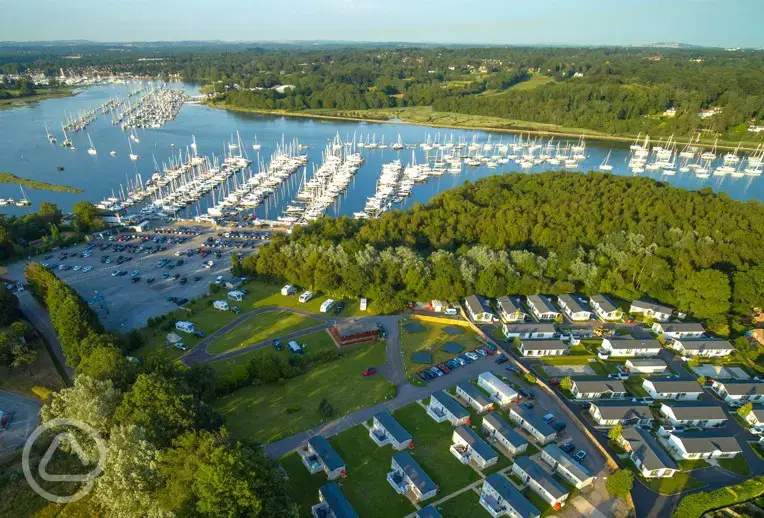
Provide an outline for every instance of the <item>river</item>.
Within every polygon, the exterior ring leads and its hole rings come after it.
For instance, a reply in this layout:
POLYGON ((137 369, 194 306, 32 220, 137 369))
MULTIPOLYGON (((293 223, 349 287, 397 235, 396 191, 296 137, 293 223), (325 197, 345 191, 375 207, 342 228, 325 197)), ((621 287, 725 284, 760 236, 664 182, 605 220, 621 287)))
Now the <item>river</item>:
MULTIPOLYGON (((132 145, 141 158, 134 162, 128 159, 128 133, 111 123, 111 114, 102 115, 83 132, 70 135, 77 150, 73 152, 47 142, 45 124, 50 126, 54 135, 62 142, 61 123, 66 114, 76 114, 88 108, 95 108, 113 96, 125 97, 136 85, 91 86, 72 97, 45 100, 32 105, 0 111, 0 170, 36 180, 67 185, 84 189, 83 195, 26 189, 32 207, 2 206, 0 212, 11 214, 23 214, 35 210, 41 201, 51 201, 67 212, 80 198, 96 202, 119 191, 119 186, 140 172, 145 182, 155 170, 154 159, 160 165, 189 145, 194 135, 199 154, 222 154, 226 145, 238 131, 244 141, 248 156, 257 164, 259 154, 252 149, 254 137, 261 144, 260 157, 267 161, 279 141, 298 138, 300 144, 309 146, 308 172, 321 164, 321 152, 329 141, 338 133, 343 139, 371 135, 391 145, 400 135, 406 144, 419 144, 429 137, 464 139, 470 143, 476 134, 478 141, 507 142, 516 137, 507 133, 437 128, 399 123, 379 123, 272 116, 226 111, 193 104, 185 105, 174 120, 159 129, 140 129, 136 132, 141 143, 132 145), (88 133, 99 151, 95 157, 88 154, 88 133)), ((365 161, 345 193, 327 213, 331 216, 363 210, 367 197, 373 194, 382 164, 400 158, 404 165, 411 159, 412 149, 397 150, 361 149, 365 161)), ((647 171, 640 174, 688 189, 699 189, 707 186, 738 200, 764 200, 764 178, 746 176, 738 179, 727 175, 701 179, 690 173, 677 172, 673 177, 647 171)), ((516 171, 532 174, 561 167, 542 164, 526 170, 511 161, 494 169, 483 166, 463 169, 462 174, 430 178, 426 183, 416 185, 403 206, 426 202, 441 191, 486 176, 516 171)), ((609 151, 613 174, 633 176, 626 166, 629 154, 628 146, 607 141, 587 141, 587 159, 580 163, 580 171, 596 170, 609 151)), ((257 217, 275 218, 296 192, 302 177, 301 171, 280 188, 268 202, 254 210, 257 217)), ((0 198, 20 198, 20 192, 16 185, 0 184, 0 198)), ((194 216, 207 210, 203 201, 187 209, 186 216, 194 216)), ((417 161, 423 161, 424 151, 416 148, 417 161)), ((192 86, 185 86, 191 92, 197 92, 192 86)))

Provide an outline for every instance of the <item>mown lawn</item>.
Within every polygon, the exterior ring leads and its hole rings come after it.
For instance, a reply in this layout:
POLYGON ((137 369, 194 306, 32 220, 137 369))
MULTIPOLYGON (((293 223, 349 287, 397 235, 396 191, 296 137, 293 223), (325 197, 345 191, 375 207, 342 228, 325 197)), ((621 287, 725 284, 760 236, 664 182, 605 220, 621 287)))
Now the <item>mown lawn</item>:
POLYGON ((433 364, 437 365, 454 357, 453 354, 442 351, 441 347, 448 342, 454 342, 463 346, 466 352, 482 344, 472 330, 455 325, 426 322, 412 319, 407 321, 401 321, 400 328, 400 340, 404 366, 408 377, 427 365, 412 363, 411 354, 418 351, 431 353, 433 357, 433 364), (425 330, 413 333, 405 330, 404 325, 408 322, 419 323, 425 330), (450 335, 442 330, 449 326, 458 327, 462 330, 462 334, 450 335))
MULTIPOLYGON (((10 391, 41 400, 45 400, 51 392, 57 391, 64 387, 61 377, 45 345, 39 340, 34 343, 34 349, 37 354, 36 360, 31 364, 15 368, 0 366, 0 389, 10 391)), ((0 328, 0 333, 4 332, 0 328)))
MULTIPOLYGON (((269 354, 274 354, 286 362, 293 354, 284 347, 283 351, 278 351, 273 347, 267 347, 259 350, 247 352, 229 359, 217 361, 209 364, 219 376, 230 375, 237 377, 243 375, 250 360, 258 356, 269 354)), ((297 341, 303 348, 305 357, 309 357, 321 351, 337 348, 333 341, 326 330, 321 330, 300 337, 297 341)))
POLYGON ((744 456, 741 454, 739 454, 734 457, 729 459, 718 459, 718 464, 723 468, 742 476, 746 476, 750 474, 750 467, 744 456))
MULTIPOLYGON (((313 298, 306 303, 299 303, 299 296, 304 290, 298 288, 296 295, 286 296, 280 294, 282 285, 275 285, 257 281, 252 281, 242 286, 249 291, 244 301, 238 305, 245 311, 260 307, 272 305, 302 309, 319 314, 321 304, 330 297, 321 293, 314 292, 313 298)), ((339 317, 367 316, 379 314, 374 305, 373 301, 370 301, 366 311, 360 311, 360 300, 342 299, 334 298, 335 303, 342 301, 346 304, 339 317)))
POLYGON ((390 470, 392 457, 395 452, 390 446, 379 447, 370 439, 368 430, 362 426, 356 426, 329 439, 331 444, 346 464, 348 477, 342 480, 342 491, 360 516, 385 518, 389 516, 404 516, 416 510, 406 497, 397 494, 385 479, 390 470))
POLYGON ((676 472, 672 477, 655 479, 645 479, 640 477, 641 482, 650 489, 661 494, 668 495, 675 494, 705 486, 705 484, 682 472, 676 472))
POLYGON ((444 518, 455 518, 478 517, 487 516, 486 512, 479 503, 480 496, 473 490, 471 489, 439 505, 437 509, 444 518))
POLYGON ((244 438, 260 442, 271 442, 297 433, 327 420, 331 420, 364 407, 383 401, 390 393, 390 384, 380 375, 363 377, 360 371, 369 366, 378 366, 385 362, 385 343, 378 342, 350 350, 341 359, 315 367, 305 374, 279 383, 243 388, 216 401, 213 406, 221 413, 232 436, 236 438, 244 438), (319 403, 325 397, 334 408, 336 414, 326 419, 318 410, 319 403))
POLYGON ((688 472, 697 469, 705 468, 711 466, 708 462, 702 459, 698 459, 694 460, 680 460, 676 462, 681 471, 688 472))
POLYGON ((452 443, 453 428, 449 422, 437 423, 428 416, 424 408, 414 403, 396 411, 394 417, 414 438, 415 448, 410 452, 420 465, 430 477, 441 489, 438 495, 444 496, 480 479, 479 475, 471 468, 460 463, 450 452, 449 448, 452 443))
POLYGON ((627 391, 632 395, 638 397, 649 397, 649 395, 646 391, 642 386, 644 378, 640 376, 632 376, 623 382, 623 383, 627 391))
POLYGON ((280 459, 279 463, 286 472, 288 477, 288 483, 293 500, 299 505, 299 515, 304 518, 309 518, 312 516, 311 511, 311 507, 319 502, 318 489, 328 481, 324 471, 311 475, 305 467, 299 455, 295 451, 280 459))
POLYGON ((264 313, 253 316, 207 346, 208 353, 216 354, 236 350, 270 339, 285 335, 320 324, 320 320, 287 311, 269 311, 264 313))

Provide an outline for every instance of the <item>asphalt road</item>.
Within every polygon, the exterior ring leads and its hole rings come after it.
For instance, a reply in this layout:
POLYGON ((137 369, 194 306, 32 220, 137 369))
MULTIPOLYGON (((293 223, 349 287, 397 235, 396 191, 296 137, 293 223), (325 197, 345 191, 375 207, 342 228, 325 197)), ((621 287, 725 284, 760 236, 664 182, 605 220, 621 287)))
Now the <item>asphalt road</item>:
POLYGON ((38 425, 40 405, 36 400, 23 396, 9 392, 0 390, 0 411, 13 413, 13 417, 8 428, 4 431, 0 431, 0 459, 21 449, 29 436, 38 425))

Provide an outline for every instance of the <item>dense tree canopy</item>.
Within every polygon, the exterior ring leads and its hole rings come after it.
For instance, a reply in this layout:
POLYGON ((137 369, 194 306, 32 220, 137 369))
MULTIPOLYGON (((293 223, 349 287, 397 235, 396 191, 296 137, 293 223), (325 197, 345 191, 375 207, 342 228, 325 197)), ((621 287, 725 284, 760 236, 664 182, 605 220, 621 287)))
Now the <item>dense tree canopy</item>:
POLYGON ((740 203, 706 189, 694 193, 648 179, 562 172, 532 175, 510 174, 491 177, 445 192, 426 205, 418 205, 404 212, 395 211, 369 222, 325 218, 294 232, 290 238, 279 237, 241 263, 246 272, 268 279, 285 279, 300 286, 340 296, 367 296, 382 309, 393 311, 409 300, 457 299, 476 292, 486 295, 580 292, 585 294, 610 293, 629 298, 646 295, 706 318, 728 312, 731 300, 745 301, 745 311, 763 302, 761 283, 734 283, 735 276, 755 275, 762 263, 764 231, 764 207, 757 202, 740 203))

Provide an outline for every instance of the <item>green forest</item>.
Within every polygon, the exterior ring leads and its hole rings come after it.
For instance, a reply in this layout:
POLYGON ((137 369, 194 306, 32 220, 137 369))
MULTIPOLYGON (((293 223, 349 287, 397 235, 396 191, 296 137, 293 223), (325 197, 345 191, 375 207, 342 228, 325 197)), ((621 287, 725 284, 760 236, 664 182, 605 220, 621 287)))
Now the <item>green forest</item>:
MULTIPOLYGON (((40 411, 42 423, 61 418, 74 419, 89 425, 99 433, 105 444, 108 461, 91 492, 82 500, 67 505, 67 516, 239 516, 282 517, 297 516, 298 509, 289 496, 285 479, 257 444, 232 440, 222 425, 222 419, 208 403, 213 399, 214 375, 209 367, 184 368, 169 360, 162 350, 139 362, 125 354, 140 346, 138 332, 125 336, 105 333, 94 312, 78 294, 46 268, 31 262, 25 272, 32 294, 47 307, 69 365, 77 366, 73 385, 53 394, 40 411)), ((28 496, 18 495, 4 508, 9 515, 29 510, 28 496)), ((71 466, 74 452, 64 445, 65 455, 54 456, 56 467, 71 466)), ((81 443, 90 462, 97 461, 98 452, 92 442, 83 437, 81 443)), ((18 479, 0 478, 0 491, 14 482, 25 485, 23 475, 18 479)), ((35 445, 32 463, 39 463, 47 445, 35 445)))
POLYGON ((764 302, 764 252, 760 245, 764 237, 764 206, 755 201, 743 203, 705 189, 696 192, 675 188, 654 180, 589 173, 554 172, 534 175, 510 174, 489 177, 442 193, 427 204, 385 214, 379 219, 361 222, 345 218, 324 218, 287 236, 276 238, 257 254, 246 257, 237 268, 262 278, 284 280, 312 290, 344 297, 367 297, 383 311, 395 311, 411 300, 455 300, 476 292, 490 298, 506 294, 561 293, 612 294, 629 300, 644 295, 675 306, 709 322, 711 329, 729 335, 730 315, 744 313, 764 302))

